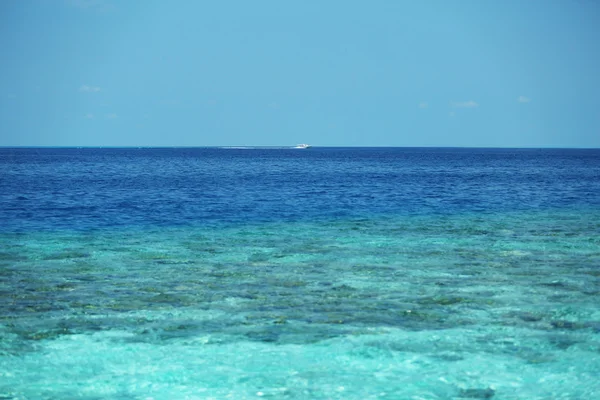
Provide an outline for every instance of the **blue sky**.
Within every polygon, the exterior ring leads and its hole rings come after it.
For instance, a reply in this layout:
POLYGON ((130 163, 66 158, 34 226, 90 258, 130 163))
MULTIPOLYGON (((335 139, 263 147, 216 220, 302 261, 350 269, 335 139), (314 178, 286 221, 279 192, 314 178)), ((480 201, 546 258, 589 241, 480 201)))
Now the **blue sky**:
POLYGON ((600 3, 593 0, 486 0, 308 1, 8 0, 0 2, 0 146, 157 146, 292 145, 305 142, 318 146, 470 146, 493 147, 600 147, 600 3))

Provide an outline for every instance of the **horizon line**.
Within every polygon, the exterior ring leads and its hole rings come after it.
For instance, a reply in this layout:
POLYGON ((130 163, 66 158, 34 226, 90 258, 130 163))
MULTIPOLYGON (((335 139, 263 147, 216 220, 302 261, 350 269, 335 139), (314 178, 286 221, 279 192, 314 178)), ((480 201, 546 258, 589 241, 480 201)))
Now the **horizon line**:
MULTIPOLYGON (((23 149, 29 148, 80 149, 99 149, 103 148, 118 149, 164 149, 187 148, 191 149, 208 148, 217 149, 222 148, 233 149, 237 148, 244 149, 294 149, 295 145, 148 145, 70 145, 0 145, 0 149, 22 148, 23 149)), ((549 149, 600 150, 600 147, 585 147, 537 146, 435 146, 431 145, 419 146, 371 146, 335 145, 319 146, 311 145, 311 148, 394 148, 417 148, 421 149, 425 148, 436 149, 549 149)))

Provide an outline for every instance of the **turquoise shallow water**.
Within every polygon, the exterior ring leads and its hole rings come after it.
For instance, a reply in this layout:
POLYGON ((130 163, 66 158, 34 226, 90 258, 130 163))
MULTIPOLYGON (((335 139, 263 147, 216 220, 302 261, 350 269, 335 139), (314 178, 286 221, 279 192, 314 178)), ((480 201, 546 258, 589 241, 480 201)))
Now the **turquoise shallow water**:
POLYGON ((203 224, 175 227, 134 227, 116 229, 2 232, 0 259, 0 398, 5 399, 380 399, 600 399, 600 212, 591 210, 551 210, 485 213, 469 212, 446 215, 383 216, 237 224, 203 224))

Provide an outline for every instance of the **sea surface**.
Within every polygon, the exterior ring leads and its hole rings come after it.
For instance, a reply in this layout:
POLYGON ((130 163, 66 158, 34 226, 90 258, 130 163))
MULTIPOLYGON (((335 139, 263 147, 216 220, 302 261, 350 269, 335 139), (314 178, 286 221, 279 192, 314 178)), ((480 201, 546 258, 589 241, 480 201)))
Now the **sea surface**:
POLYGON ((0 400, 41 399, 391 399, 600 400, 600 149, 315 148, 305 150, 278 148, 0 148, 0 400))

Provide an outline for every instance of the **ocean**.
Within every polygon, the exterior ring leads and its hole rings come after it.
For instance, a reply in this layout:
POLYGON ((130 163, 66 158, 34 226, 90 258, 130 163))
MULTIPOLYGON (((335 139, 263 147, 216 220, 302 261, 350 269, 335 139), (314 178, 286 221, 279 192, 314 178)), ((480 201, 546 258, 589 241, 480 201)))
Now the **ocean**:
POLYGON ((358 148, 316 148, 305 149, 267 148, 0 148, 0 399, 388 399, 591 400, 600 396, 600 150, 564 149, 358 148))

